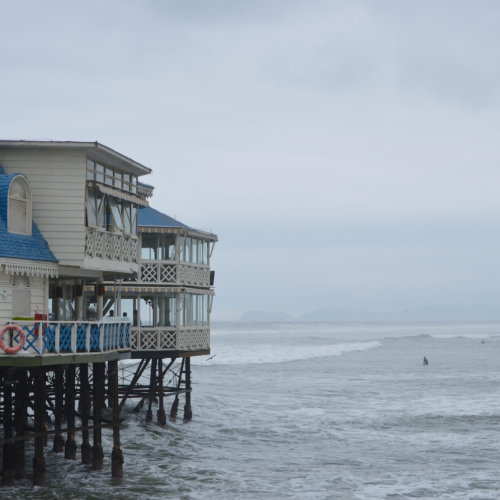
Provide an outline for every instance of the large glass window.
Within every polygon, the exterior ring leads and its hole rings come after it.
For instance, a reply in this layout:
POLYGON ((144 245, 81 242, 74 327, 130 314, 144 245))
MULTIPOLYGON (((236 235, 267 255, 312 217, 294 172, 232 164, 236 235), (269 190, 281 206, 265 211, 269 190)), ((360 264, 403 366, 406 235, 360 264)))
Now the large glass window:
POLYGON ((130 174, 127 174, 120 170, 109 166, 100 164, 89 159, 87 159, 87 180, 92 180, 134 193, 137 193, 137 177, 130 174))
POLYGON ((175 260, 175 236, 170 234, 160 234, 159 237, 159 250, 160 260, 175 260))
POLYGON ((185 327, 185 315, 184 311, 185 299, 185 294, 180 294, 179 297, 179 326, 183 327, 184 325, 185 327))
POLYGON ((108 231, 122 230, 129 234, 137 235, 137 208, 129 202, 119 200, 103 194, 98 189, 87 188, 87 225, 90 227, 99 227, 108 231))
POLYGON ((170 234, 153 234, 143 233, 142 240, 142 251, 141 255, 143 260, 175 260, 175 236, 170 234))
POLYGON ((131 210, 131 227, 132 231, 131 231, 133 235, 137 235, 137 220, 138 208, 134 205, 132 205, 131 210))
POLYGON ((174 293, 169 293, 167 294, 141 295, 140 310, 141 322, 141 326, 146 327, 163 327, 176 326, 176 299, 174 293))
POLYGON ((116 229, 123 230, 125 229, 122 218, 121 211, 121 202, 112 197, 108 197, 108 201, 111 211, 116 229))
POLYGON ((185 262, 191 262, 191 245, 192 239, 187 237, 185 239, 185 249, 184 254, 185 262))
POLYGON ((198 240, 193 238, 192 241, 192 262, 194 263, 198 263, 198 240))
POLYGON ((202 318, 203 316, 203 326, 208 326, 208 304, 209 296, 207 295, 203 295, 202 318))
POLYGON ((208 242, 206 241, 202 241, 201 252, 201 264, 208 264, 208 242))
POLYGON ((98 209, 96 195, 96 191, 92 189, 87 189, 87 225, 95 228, 98 224, 98 219, 97 215, 98 213, 98 209))
POLYGON ((188 294, 185 294, 184 299, 184 318, 185 316, 184 326, 192 326, 192 295, 188 294))
POLYGON ((158 239, 156 234, 142 233, 142 247, 141 254, 142 260, 158 260, 157 256, 158 254, 158 239))

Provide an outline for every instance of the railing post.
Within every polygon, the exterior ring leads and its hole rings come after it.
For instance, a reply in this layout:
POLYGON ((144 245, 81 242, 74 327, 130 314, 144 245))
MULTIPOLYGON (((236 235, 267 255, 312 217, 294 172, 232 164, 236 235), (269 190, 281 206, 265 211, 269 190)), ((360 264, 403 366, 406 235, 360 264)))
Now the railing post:
POLYGON ((104 346, 103 341, 104 343, 104 323, 100 323, 98 331, 99 331, 99 343, 100 351, 103 352, 104 352, 104 346))
POLYGON ((77 351, 77 323, 73 322, 71 326, 71 350, 75 355, 77 351))
POLYGON ((54 337, 55 341, 54 340, 55 351, 57 355, 60 351, 60 322, 58 322, 57 321, 56 326, 54 333, 54 337))
POLYGON ((90 352, 90 343, 92 327, 92 325, 89 321, 86 331, 86 351, 89 352, 90 352))
MULTIPOLYGON (((43 339, 43 324, 42 322, 40 323, 39 334, 35 343, 39 352, 40 355, 44 354, 43 353, 44 342, 43 339)), ((47 325, 48 327, 48 323, 46 323, 47 325)))

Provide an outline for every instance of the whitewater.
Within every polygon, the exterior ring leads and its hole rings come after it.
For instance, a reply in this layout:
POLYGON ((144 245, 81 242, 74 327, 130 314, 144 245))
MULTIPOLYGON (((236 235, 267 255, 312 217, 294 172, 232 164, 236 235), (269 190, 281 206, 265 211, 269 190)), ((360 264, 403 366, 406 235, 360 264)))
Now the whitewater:
MULTIPOLYGON (((202 356, 193 361, 193 422, 169 422, 165 428, 144 423, 144 414, 132 413, 133 404, 125 405, 122 444, 125 459, 123 481, 110 478, 111 433, 104 430, 105 470, 97 473, 47 451, 47 488, 33 490, 29 477, 14 488, 0 492, 8 499, 302 499, 500 499, 500 408, 499 399, 500 365, 500 323, 220 323, 212 325, 212 360, 202 356), (422 365, 424 355, 429 359, 429 366, 422 365)), ((27 443, 29 461, 33 444, 27 443)))

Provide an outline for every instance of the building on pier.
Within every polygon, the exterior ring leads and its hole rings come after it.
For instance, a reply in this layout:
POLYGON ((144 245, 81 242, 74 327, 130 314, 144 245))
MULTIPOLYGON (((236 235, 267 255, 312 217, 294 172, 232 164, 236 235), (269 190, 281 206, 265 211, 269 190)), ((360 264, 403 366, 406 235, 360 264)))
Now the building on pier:
POLYGON ((113 427, 114 444, 112 459, 113 477, 121 477, 123 462, 119 439, 120 411, 128 398, 139 398, 138 409, 148 401, 146 420, 151 421, 153 400, 159 401, 158 422, 165 425, 164 396, 175 396, 170 415, 175 418, 180 395, 185 393, 184 419, 191 419, 190 356, 210 354, 210 315, 214 293, 210 260, 217 238, 213 233, 196 230, 150 207, 154 187, 138 180, 152 172, 149 168, 99 143, 0 141, 0 266, 0 327, 4 326, 3 347, 0 338, 1 420, 3 431, 3 484, 8 485, 25 474, 18 458, 26 440, 34 438, 33 484, 44 484, 43 444, 49 435, 54 434, 53 451, 63 452, 68 459, 76 459, 75 432, 82 432, 82 463, 102 468, 101 432, 104 427, 113 427), (131 358, 138 359, 137 369, 129 381, 118 382, 118 361, 131 358), (171 388, 164 385, 164 377, 172 370, 175 359, 180 359, 171 388), (105 400, 109 403, 113 419, 104 419, 105 400), (5 345, 20 351, 8 355, 5 345), (68 427, 62 427, 64 416, 68 427), (90 445, 91 432, 95 445, 90 445))

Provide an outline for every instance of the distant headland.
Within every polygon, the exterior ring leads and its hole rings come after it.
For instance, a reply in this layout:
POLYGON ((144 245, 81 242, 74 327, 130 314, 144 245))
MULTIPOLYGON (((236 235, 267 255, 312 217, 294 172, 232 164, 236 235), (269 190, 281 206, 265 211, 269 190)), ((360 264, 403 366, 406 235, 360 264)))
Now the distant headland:
POLYGON ((480 321, 495 321, 500 320, 500 308, 495 306, 461 307, 439 307, 435 306, 395 311, 376 311, 330 307, 323 308, 303 314, 298 318, 284 312, 270 312, 263 310, 254 310, 246 312, 238 319, 243 322, 321 322, 338 321, 342 322, 357 321, 480 321))

